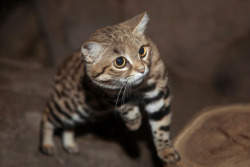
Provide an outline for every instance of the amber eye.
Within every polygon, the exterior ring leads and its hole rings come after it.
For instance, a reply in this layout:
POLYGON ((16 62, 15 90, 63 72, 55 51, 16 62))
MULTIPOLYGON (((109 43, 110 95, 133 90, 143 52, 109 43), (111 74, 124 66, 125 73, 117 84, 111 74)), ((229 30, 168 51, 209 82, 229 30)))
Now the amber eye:
POLYGON ((126 63, 126 59, 123 57, 118 57, 114 62, 115 67, 118 68, 123 68, 124 67, 126 63))
POLYGON ((138 52, 140 57, 142 58, 146 56, 147 52, 147 50, 146 46, 141 46, 138 52))

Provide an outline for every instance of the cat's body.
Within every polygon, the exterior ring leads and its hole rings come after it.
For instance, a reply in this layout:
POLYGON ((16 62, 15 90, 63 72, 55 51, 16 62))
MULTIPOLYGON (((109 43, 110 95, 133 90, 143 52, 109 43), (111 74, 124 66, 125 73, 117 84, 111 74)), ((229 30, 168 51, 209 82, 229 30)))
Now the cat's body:
POLYGON ((80 123, 87 123, 93 118, 100 117, 111 112, 117 112, 130 130, 137 130, 141 124, 141 115, 138 105, 143 103, 148 114, 155 145, 159 156, 164 163, 173 163, 179 160, 179 155, 174 149, 171 143, 169 131, 171 119, 169 89, 167 85, 167 73, 158 51, 155 45, 144 33, 148 19, 147 15, 144 13, 132 19, 114 26, 110 26, 96 31, 82 47, 80 51, 76 52, 71 56, 66 59, 56 75, 53 92, 45 108, 42 124, 42 136, 41 147, 44 153, 53 154, 55 150, 55 146, 53 140, 53 133, 55 128, 63 128, 63 145, 69 153, 73 153, 78 152, 78 147, 74 140, 74 132, 73 128, 80 123))

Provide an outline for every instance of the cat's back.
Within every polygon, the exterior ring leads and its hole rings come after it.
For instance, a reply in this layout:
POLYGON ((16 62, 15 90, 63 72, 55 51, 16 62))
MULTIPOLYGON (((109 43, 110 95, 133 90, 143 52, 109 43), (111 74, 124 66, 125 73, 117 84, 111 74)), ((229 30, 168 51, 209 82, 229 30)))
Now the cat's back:
POLYGON ((82 57, 81 59, 80 51, 76 51, 71 54, 71 55, 67 57, 59 67, 55 76, 53 89, 50 100, 59 105, 66 110, 72 111, 77 109, 80 104, 81 106, 84 101, 85 101, 85 97, 84 92, 82 85, 82 81, 84 77, 84 63, 82 57))
POLYGON ((84 64, 83 59, 82 59, 80 54, 80 50, 73 52, 72 54, 65 59, 59 67, 55 76, 55 82, 59 82, 66 79, 67 80, 72 80, 72 82, 78 82, 81 77, 83 77, 84 73, 84 64))
POLYGON ((85 66, 84 61, 81 56, 80 51, 75 51, 74 53, 67 57, 59 67, 55 76, 55 81, 53 89, 50 100, 50 102, 57 103, 60 108, 71 115, 76 112, 77 113, 84 116, 89 115, 85 113, 83 115, 83 111, 90 111, 97 114, 101 112, 103 114, 111 112, 107 109, 109 105, 104 99, 95 97, 103 97, 102 89, 98 87, 94 87, 89 81, 87 75, 85 71, 85 66))

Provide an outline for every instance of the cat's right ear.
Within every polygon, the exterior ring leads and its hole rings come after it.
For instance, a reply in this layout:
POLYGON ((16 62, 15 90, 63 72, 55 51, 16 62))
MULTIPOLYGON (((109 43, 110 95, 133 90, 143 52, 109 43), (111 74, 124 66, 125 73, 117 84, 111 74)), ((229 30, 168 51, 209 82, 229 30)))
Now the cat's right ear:
POLYGON ((96 42, 86 42, 88 43, 84 43, 81 48, 81 54, 83 57, 85 61, 85 62, 89 63, 93 63, 98 57, 101 52, 103 47, 101 46, 103 45, 96 42))
POLYGON ((147 13, 145 12, 143 13, 142 13, 138 15, 133 18, 121 23, 122 24, 129 26, 132 30, 133 33, 136 34, 143 35, 145 30, 147 26, 148 20, 149 22, 149 17, 147 13))

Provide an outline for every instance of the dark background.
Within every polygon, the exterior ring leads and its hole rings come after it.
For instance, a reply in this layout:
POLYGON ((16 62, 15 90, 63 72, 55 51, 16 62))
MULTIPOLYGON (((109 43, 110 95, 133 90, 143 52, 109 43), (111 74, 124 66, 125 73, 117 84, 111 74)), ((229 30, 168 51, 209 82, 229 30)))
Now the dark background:
POLYGON ((70 156, 63 152, 58 137, 56 138, 58 146, 58 154, 53 157, 44 156, 38 151, 39 137, 39 124, 43 107, 50 92, 55 70, 63 59, 73 51, 79 49, 81 45, 96 29, 125 20, 145 11, 150 15, 150 21, 148 25, 147 33, 157 45, 168 69, 173 98, 172 108, 173 114, 172 136, 175 137, 190 119, 204 108, 239 103, 249 103, 250 97, 250 0, 206 0, 202 1, 188 0, 63 0, 1 0, 0 12, 0 166, 78 166, 155 166, 150 157, 150 152, 154 152, 142 138, 150 139, 150 135, 145 133, 146 125, 137 133, 133 133, 110 128, 105 129, 115 136, 124 136, 113 141, 111 136, 107 138, 103 133, 81 135, 77 139, 81 149, 81 154, 76 156, 70 156), (136 141, 139 145, 137 150, 126 150, 129 146, 125 144, 132 142, 129 136, 135 136, 136 141), (121 140, 123 144, 119 144, 121 140))

